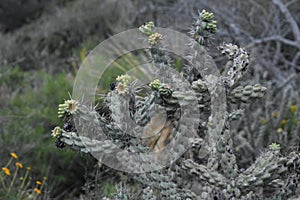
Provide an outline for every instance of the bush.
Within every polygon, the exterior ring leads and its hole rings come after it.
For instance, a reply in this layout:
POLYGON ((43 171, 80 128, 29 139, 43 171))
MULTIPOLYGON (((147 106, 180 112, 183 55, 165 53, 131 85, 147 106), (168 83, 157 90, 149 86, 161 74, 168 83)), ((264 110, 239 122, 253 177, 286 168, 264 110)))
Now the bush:
MULTIPOLYGON (((57 110, 52 108, 65 99, 70 97, 65 91, 71 91, 71 85, 73 78, 65 73, 57 74, 52 76, 42 70, 38 71, 30 71, 24 72, 18 67, 2 67, 0 74, 1 78, 0 83, 0 117, 0 123, 1 137, 0 142, 2 147, 0 151, 1 155, 7 155, 13 151, 18 152, 19 156, 24 159, 23 164, 32 167, 32 177, 36 177, 42 174, 48 177, 48 188, 51 192, 51 197, 55 197, 72 195, 79 192, 84 179, 85 163, 94 163, 93 159, 87 157, 83 157, 73 152, 62 152, 58 153, 58 150, 52 142, 54 141, 49 137, 48 130, 53 128, 54 124, 60 123, 57 117, 57 110), (69 194, 63 192, 67 187, 69 191, 69 194), (68 174, 60 169, 68 169, 68 174), (71 164, 75 162, 77 166, 71 164)), ((3 156, 1 160, 1 167, 8 159, 8 157, 3 156)))

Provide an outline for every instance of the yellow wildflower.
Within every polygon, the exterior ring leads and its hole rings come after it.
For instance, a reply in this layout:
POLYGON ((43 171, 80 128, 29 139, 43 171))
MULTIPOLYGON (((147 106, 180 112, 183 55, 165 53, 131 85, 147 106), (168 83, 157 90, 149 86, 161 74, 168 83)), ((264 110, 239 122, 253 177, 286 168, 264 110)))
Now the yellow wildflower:
POLYGON ((264 125, 268 123, 268 121, 267 120, 263 118, 263 119, 260 120, 260 123, 264 125))
POLYGON ((273 115, 274 118, 278 118, 279 114, 278 112, 274 112, 273 115))
POLYGON ((18 157, 16 153, 13 152, 9 154, 13 157, 13 158, 18 159, 18 157))
POLYGON ((41 194, 41 190, 37 188, 34 188, 34 192, 37 194, 41 194))
POLYGON ((42 185, 42 182, 40 181, 36 181, 37 186, 38 185, 42 185))
POLYGON ((31 170, 31 167, 28 167, 26 168, 28 172, 29 171, 31 170))
POLYGON ((287 122, 286 118, 285 120, 284 118, 282 121, 281 119, 280 126, 284 126, 287 122))
POLYGON ((10 176, 11 175, 10 171, 7 167, 3 167, 2 169, 7 176, 10 176))
POLYGON ((47 177, 43 177, 43 180, 46 181, 47 179, 47 177))
POLYGON ((290 108, 291 113, 293 113, 294 114, 297 110, 297 105, 291 105, 290 108))
POLYGON ((23 168, 23 165, 19 162, 17 162, 15 163, 16 167, 21 168, 23 168))

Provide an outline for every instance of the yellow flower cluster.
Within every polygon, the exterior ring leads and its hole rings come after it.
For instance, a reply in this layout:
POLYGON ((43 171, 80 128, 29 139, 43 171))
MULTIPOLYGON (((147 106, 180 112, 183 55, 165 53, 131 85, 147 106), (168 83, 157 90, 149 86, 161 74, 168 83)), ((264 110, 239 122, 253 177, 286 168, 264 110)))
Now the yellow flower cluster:
MULTIPOLYGON (((9 199, 11 195, 16 195, 17 200, 18 199, 26 199, 30 197, 36 199, 38 195, 42 194, 42 190, 44 185, 42 181, 38 180, 36 180, 36 187, 32 190, 28 188, 30 184, 31 180, 31 177, 29 177, 29 173, 31 169, 31 167, 26 167, 26 172, 23 172, 25 176, 21 176, 22 172, 23 171, 19 171, 24 168, 23 164, 20 162, 15 162, 15 168, 12 173, 9 169, 14 159, 18 159, 18 155, 16 153, 12 152, 10 154, 11 157, 7 164, 3 167, 2 166, 2 171, 0 171, 0 188, 3 188, 5 195, 5 199, 9 199), (17 177, 20 176, 19 178, 17 177), (20 181, 15 181, 18 180, 20 181)), ((43 177, 43 181, 46 181, 47 177, 43 177)))
MULTIPOLYGON (((296 115, 295 115, 298 109, 298 106, 296 105, 290 105, 289 108, 290 114, 282 119, 279 123, 279 126, 277 130, 278 133, 282 133, 284 131, 288 131, 284 129, 287 125, 288 123, 289 131, 293 130, 292 129, 291 127, 295 127, 297 125, 298 121, 298 119, 296 115)), ((273 118, 277 118, 279 117, 279 113, 277 112, 275 112, 272 114, 273 118)))
POLYGON ((154 33, 150 35, 148 39, 148 41, 151 45, 155 45, 156 44, 161 40, 163 39, 163 36, 161 34, 157 33, 154 33))
MULTIPOLYGON (((11 174, 11 173, 7 166, 10 165, 11 161, 12 163, 12 159, 18 159, 18 157, 16 153, 12 152, 10 154, 11 158, 12 157, 10 161, 9 161, 5 167, 2 167, 2 171, 8 176, 12 175, 11 174)), ((18 167, 16 168, 23 168, 23 165, 21 163, 17 162, 14 164, 18 167)))

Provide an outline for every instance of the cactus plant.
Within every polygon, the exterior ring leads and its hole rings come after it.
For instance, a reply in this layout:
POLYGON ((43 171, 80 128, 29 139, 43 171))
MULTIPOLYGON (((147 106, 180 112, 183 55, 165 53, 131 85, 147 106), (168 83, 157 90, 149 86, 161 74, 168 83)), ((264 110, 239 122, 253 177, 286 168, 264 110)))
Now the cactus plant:
MULTIPOLYGON (((155 79, 149 84, 137 89, 147 89, 147 95, 139 95, 134 88, 136 83, 125 75, 116 78, 117 83, 106 96, 106 105, 110 110, 109 116, 102 115, 83 103, 75 100, 69 100, 59 106, 59 115, 66 123, 70 123, 70 118, 74 117, 75 122, 83 125, 80 130, 57 127, 52 131, 52 135, 58 140, 61 146, 66 145, 73 149, 86 153, 96 153, 100 161, 106 160, 105 154, 113 155, 108 159, 118 160, 125 169, 144 169, 139 174, 126 173, 127 176, 139 183, 140 191, 135 194, 136 199, 263 199, 286 199, 295 194, 299 179, 299 151, 293 151, 282 156, 280 144, 275 143, 269 144, 261 154, 245 169, 239 167, 235 143, 236 137, 230 125, 244 114, 241 105, 248 104, 264 96, 268 89, 258 84, 247 84, 244 77, 249 67, 249 55, 244 49, 232 44, 224 44, 219 47, 221 53, 227 55, 228 59, 225 72, 217 81, 225 88, 226 97, 225 123, 220 131, 211 131, 215 125, 219 123, 221 113, 217 113, 216 117, 212 114, 214 109, 211 105, 215 91, 211 81, 213 76, 203 76, 193 66, 197 65, 204 66, 212 65, 211 58, 204 49, 211 35, 217 31, 216 22, 214 14, 202 10, 189 32, 191 39, 188 47, 195 50, 195 53, 184 58, 190 63, 183 67, 183 76, 188 78, 190 90, 184 92, 168 85, 168 81, 173 80, 179 87, 181 83, 179 79, 174 80, 172 74, 165 69, 172 68, 171 56, 163 50, 163 41, 166 37, 157 31, 153 22, 147 23, 139 28, 149 48, 148 50, 152 63, 160 67, 155 73, 165 80, 155 79), (178 138, 179 142, 174 148, 172 154, 176 154, 186 145, 190 144, 190 149, 182 155, 174 162, 161 169, 157 160, 163 161, 171 155, 165 154, 164 148, 178 138), (198 104, 184 113, 189 122, 199 116, 199 124, 188 126, 179 123, 182 108, 196 100, 198 104), (155 152, 154 156, 144 157, 148 162, 142 164, 120 149, 133 153, 155 152), (191 132, 195 131, 195 137, 189 137, 181 132, 186 129, 191 132), (166 110, 164 122, 160 110, 166 110), (197 43, 201 45, 200 49, 196 47, 197 43), (78 131, 85 134, 78 136, 78 131), (201 116, 194 115, 200 111, 201 116), (155 130, 159 133, 151 135, 155 130), (136 136, 146 136, 140 139, 136 136), (132 135, 133 132, 141 135, 132 135), (146 169, 157 169, 148 171, 146 169)), ((122 199, 126 199, 131 194, 122 194, 122 199)), ((130 183, 127 178, 124 183, 129 187, 130 183)), ((116 199, 121 198, 118 192, 116 199)), ((295 114, 296 108, 291 109, 295 114)))

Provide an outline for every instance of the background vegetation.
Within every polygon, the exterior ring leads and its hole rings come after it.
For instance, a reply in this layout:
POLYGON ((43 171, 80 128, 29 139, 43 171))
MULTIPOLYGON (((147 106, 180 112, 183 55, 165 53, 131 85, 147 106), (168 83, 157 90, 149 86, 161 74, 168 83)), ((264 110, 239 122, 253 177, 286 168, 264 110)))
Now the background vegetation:
MULTIPOLYGON (((249 75, 253 82, 259 82, 270 89, 264 101, 246 107, 245 119, 235 126, 236 134, 242 136, 235 139, 239 151, 249 154, 248 160, 240 160, 240 165, 247 165, 265 147, 272 142, 279 142, 284 148, 295 143, 289 143, 291 137, 298 139, 300 131, 299 114, 291 115, 290 106, 300 106, 300 75, 300 0, 271 1, 257 0, 244 1, 234 0, 221 1, 213 0, 169 0, 165 1, 153 0, 148 1, 136 0, 56 0, 49 2, 34 0, 6 0, 0 2, 0 140, 1 166, 5 165, 10 158, 10 152, 16 152, 24 165, 32 167, 32 178, 47 177, 47 186, 42 196, 57 199, 76 199, 95 186, 91 180, 98 174, 101 178, 96 181, 102 185, 101 190, 107 196, 118 191, 115 185, 120 177, 115 177, 103 168, 100 173, 93 166, 97 165, 96 161, 91 157, 70 151, 62 151, 56 147, 49 134, 53 126, 61 123, 57 117, 57 105, 69 97, 76 72, 85 56, 97 45, 106 38, 120 31, 138 27, 146 21, 154 21, 157 26, 171 28, 184 32, 189 30, 192 19, 197 13, 197 9, 206 9, 215 13, 220 27, 214 42, 231 42, 245 47, 251 52, 252 64, 249 75), (265 144, 258 144, 258 137, 264 138, 265 144)), ((117 63, 114 70, 108 71, 101 89, 108 89, 109 85, 121 70, 130 67, 134 61, 129 57, 117 63)), ((209 51, 219 66, 224 65, 224 57, 218 55, 212 47, 209 51)))

